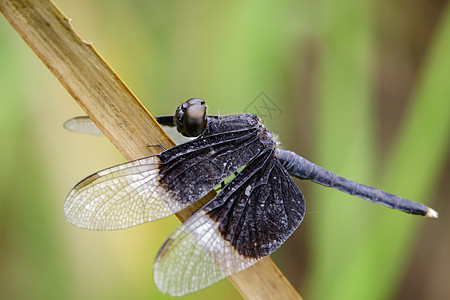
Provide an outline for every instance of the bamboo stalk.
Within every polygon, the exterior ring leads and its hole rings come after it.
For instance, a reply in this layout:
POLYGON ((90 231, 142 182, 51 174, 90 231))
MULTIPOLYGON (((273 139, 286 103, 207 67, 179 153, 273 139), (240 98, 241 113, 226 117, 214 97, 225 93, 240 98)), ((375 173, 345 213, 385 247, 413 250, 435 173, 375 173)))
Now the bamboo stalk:
MULTIPOLYGON (((50 0, 0 0, 0 10, 11 25, 55 76, 69 93, 119 151, 129 160, 135 159, 152 154, 156 147, 147 147, 148 144, 154 145, 159 144, 166 148, 173 147, 173 143, 150 114, 126 85, 95 50, 92 45, 78 36, 71 26, 70 21, 50 0)), ((228 277, 246 299, 302 299, 298 294, 271 259, 267 258, 250 268, 238 274, 228 277)), ((183 222, 197 209, 189 207, 176 215, 183 222)), ((209 199, 207 195, 196 208, 209 199)))

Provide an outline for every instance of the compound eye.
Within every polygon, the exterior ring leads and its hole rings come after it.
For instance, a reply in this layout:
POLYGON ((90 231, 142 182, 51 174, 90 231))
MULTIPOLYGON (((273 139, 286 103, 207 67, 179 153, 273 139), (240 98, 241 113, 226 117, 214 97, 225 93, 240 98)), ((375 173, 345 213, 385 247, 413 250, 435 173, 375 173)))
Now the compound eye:
POLYGON ((205 101, 201 99, 197 98, 192 98, 188 100, 184 103, 188 105, 186 106, 195 106, 193 105, 205 106, 205 101))
POLYGON ((194 137, 198 136, 205 130, 206 126, 206 107, 205 102, 201 99, 196 98, 192 98, 184 103, 177 109, 175 118, 178 131, 185 136, 190 137, 194 137))

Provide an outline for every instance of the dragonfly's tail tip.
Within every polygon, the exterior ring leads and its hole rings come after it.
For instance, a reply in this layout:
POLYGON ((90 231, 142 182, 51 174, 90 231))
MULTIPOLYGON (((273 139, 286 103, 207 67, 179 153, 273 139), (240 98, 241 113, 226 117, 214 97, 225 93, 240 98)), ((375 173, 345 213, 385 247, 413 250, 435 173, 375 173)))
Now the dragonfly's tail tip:
POLYGON ((427 212, 425 216, 427 217, 434 218, 438 218, 438 212, 431 208, 428 208, 427 212))

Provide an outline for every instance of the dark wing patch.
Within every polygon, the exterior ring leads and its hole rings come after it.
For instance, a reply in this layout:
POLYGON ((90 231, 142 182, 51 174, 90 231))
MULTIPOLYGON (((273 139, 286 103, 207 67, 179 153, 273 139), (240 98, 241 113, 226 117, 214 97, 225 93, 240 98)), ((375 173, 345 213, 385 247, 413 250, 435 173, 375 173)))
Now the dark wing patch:
POLYGON ((178 146, 161 153, 160 184, 173 198, 177 200, 175 210, 178 205, 183 205, 183 208, 193 203, 204 196, 233 173, 262 151, 263 146, 257 133, 257 127, 245 130, 223 133, 204 137, 178 146))
POLYGON ((305 203, 301 193, 273 153, 272 149, 267 149, 246 166, 231 182, 226 185, 220 193, 203 208, 190 218, 173 233, 162 247, 156 258, 154 268, 154 281, 159 289, 174 296, 179 296, 199 290, 215 283, 228 276, 244 270, 271 253, 285 241, 299 225, 303 218, 305 210, 305 203))
POLYGON ((88 177, 79 183, 72 189, 67 198, 64 207, 67 220, 78 227, 100 230, 113 230, 126 228, 162 218, 177 212, 197 201, 204 196, 227 177, 258 154, 262 146, 258 139, 256 127, 245 130, 218 134, 194 140, 168 150, 158 155, 140 159, 103 170, 88 177))

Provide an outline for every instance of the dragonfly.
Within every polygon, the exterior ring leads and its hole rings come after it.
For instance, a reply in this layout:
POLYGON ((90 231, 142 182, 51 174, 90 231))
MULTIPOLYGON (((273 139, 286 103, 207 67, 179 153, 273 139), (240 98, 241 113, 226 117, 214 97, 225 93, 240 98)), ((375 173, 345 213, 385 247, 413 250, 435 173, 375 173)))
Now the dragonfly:
MULTIPOLYGON (((226 115, 207 115, 205 101, 194 97, 180 105, 173 116, 158 117, 157 121, 163 125, 174 127, 190 140, 160 153, 104 169, 80 181, 69 193, 64 204, 64 211, 68 222, 78 227, 95 230, 119 230, 167 217, 191 205, 213 190, 218 192, 214 198, 207 203, 176 229, 162 245, 156 257, 153 270, 155 284, 161 292, 177 297, 200 290, 253 265, 278 249, 299 226, 305 214, 305 199, 291 177, 312 181, 326 187, 330 187, 351 195, 407 213, 436 218, 439 213, 424 205, 339 176, 309 161, 296 153, 280 148, 278 142, 257 116, 250 114, 226 115)), ((96 126, 87 118, 75 118, 67 122, 65 127, 77 131, 88 131, 96 126)))

